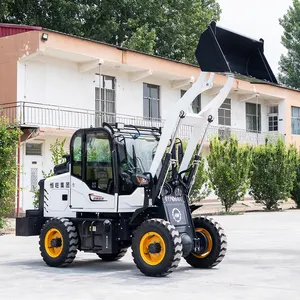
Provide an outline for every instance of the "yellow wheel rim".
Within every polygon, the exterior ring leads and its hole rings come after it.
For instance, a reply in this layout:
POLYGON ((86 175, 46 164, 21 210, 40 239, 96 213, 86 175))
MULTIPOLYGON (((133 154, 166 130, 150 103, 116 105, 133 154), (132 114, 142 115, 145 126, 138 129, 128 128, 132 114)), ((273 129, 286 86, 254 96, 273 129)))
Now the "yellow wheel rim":
POLYGON ((162 237, 158 233, 154 232, 149 232, 145 234, 144 234, 140 242, 140 253, 143 260, 148 264, 152 266, 154 266, 160 264, 164 258, 166 253, 166 250, 165 243, 162 237), (157 253, 150 253, 149 250, 149 246, 152 244, 159 244, 159 252, 157 253))
POLYGON ((212 238, 210 234, 206 229, 202 228, 196 228, 196 230, 194 231, 204 234, 207 240, 207 246, 203 253, 201 254, 197 254, 193 253, 194 256, 201 259, 207 257, 210 253, 211 252, 213 247, 213 243, 212 238))
POLYGON ((50 257, 55 258, 59 257, 62 251, 63 247, 63 240, 62 235, 59 230, 55 228, 51 228, 47 233, 45 237, 44 243, 45 249, 47 253, 50 257), (53 243, 52 241, 56 239, 60 239, 61 241, 61 242, 60 246, 53 247, 52 243, 53 243))

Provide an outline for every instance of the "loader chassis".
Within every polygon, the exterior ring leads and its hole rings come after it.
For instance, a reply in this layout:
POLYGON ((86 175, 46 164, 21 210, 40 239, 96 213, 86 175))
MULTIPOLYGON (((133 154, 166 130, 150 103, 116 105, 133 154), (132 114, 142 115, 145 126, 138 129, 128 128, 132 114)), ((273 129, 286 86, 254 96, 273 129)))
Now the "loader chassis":
POLYGON ((200 37, 196 54, 201 70, 199 77, 189 90, 172 107, 162 128, 150 127, 116 123, 103 123, 101 128, 91 128, 81 129, 75 132, 70 143, 70 155, 65 156, 66 162, 54 167, 54 176, 40 181, 39 209, 25 211, 27 216, 16 219, 16 235, 21 236, 39 235, 40 253, 46 264, 53 267, 64 267, 70 264, 75 258, 77 251, 92 252, 98 255, 101 260, 110 261, 121 259, 131 246, 133 259, 138 269, 147 276, 165 276, 173 272, 183 257, 193 268, 211 268, 219 264, 224 258, 227 248, 226 236, 221 226, 210 218, 193 216, 192 212, 201 206, 189 205, 189 197, 194 183, 201 157, 201 152, 208 128, 213 121, 220 107, 229 94, 234 84, 234 77, 245 79, 253 83, 277 82, 263 54, 263 40, 255 41, 219 28, 213 22, 200 37), (224 74, 227 78, 225 85, 215 97, 197 114, 193 113, 191 106, 197 96, 213 87, 214 73, 207 72, 216 72, 224 74), (178 135, 179 127, 184 124, 192 126, 192 132, 185 151, 178 135), (225 44, 237 40, 239 47, 232 48, 225 44))

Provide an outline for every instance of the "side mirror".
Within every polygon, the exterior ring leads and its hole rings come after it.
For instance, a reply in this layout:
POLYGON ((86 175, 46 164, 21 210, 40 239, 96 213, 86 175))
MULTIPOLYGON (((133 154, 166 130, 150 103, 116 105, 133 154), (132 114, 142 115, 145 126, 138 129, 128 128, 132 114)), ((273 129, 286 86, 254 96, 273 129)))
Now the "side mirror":
POLYGON ((70 161, 70 154, 66 154, 61 157, 67 160, 65 161, 68 162, 70 161))
POLYGON ((119 142, 117 142, 117 149, 119 160, 119 161, 121 164, 125 162, 127 162, 127 153, 125 143, 123 144, 119 142))

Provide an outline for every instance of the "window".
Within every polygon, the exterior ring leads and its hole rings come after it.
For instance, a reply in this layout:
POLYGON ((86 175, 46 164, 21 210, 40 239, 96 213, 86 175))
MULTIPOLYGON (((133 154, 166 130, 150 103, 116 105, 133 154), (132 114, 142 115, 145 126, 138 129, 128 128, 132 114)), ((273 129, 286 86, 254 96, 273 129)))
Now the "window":
POLYGON ((42 143, 26 143, 26 155, 41 156, 42 154, 42 143))
POLYGON ((82 157, 82 137, 83 136, 79 135, 74 138, 72 146, 72 175, 76 177, 81 178, 82 176, 82 163, 81 165, 82 157))
POLYGON ((231 126, 231 99, 226 99, 223 103, 218 110, 218 119, 219 125, 230 126, 231 126))
POLYGON ((261 106, 260 104, 250 103, 246 103, 246 130, 252 132, 261 132, 261 106))
POLYGON ((143 116, 146 118, 155 118, 159 119, 160 117, 160 87, 155 85, 144 83, 143 86, 143 116))
MULTIPOLYGON (((194 113, 198 114, 201 110, 201 94, 199 95, 193 100, 192 105, 192 109, 194 113)), ((186 90, 181 90, 181 98, 186 92, 186 90)))
POLYGON ((269 108, 268 117, 269 127, 269 131, 278 131, 278 106, 272 106, 270 107, 269 108))
POLYGON ((100 191, 108 193, 113 189, 113 174, 111 158, 111 152, 110 141, 106 133, 102 132, 93 133, 87 134, 86 139, 86 173, 85 180, 87 184, 91 189, 100 191))
POLYGON ((298 107, 292 107, 292 134, 300 135, 300 108, 298 107))
POLYGON ((96 78, 95 80, 96 84, 95 91, 95 107, 96 115, 95 113, 96 121, 96 126, 101 126, 102 122, 115 122, 115 111, 116 113, 115 106, 115 77, 103 75, 101 75, 101 81, 99 75, 100 74, 96 74, 96 78), (100 84, 101 86, 101 95, 100 92, 100 84))

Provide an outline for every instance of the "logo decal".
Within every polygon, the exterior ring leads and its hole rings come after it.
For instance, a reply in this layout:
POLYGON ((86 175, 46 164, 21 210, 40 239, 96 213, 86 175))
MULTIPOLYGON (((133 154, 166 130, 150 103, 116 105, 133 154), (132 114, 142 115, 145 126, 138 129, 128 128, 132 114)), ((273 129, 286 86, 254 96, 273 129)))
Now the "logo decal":
POLYGON ((100 202, 106 201, 105 202, 108 200, 105 200, 103 196, 93 194, 89 194, 89 197, 91 201, 100 202))
POLYGON ((180 210, 176 208, 175 207, 172 211, 172 216, 174 220, 178 223, 180 222, 182 218, 180 210))

